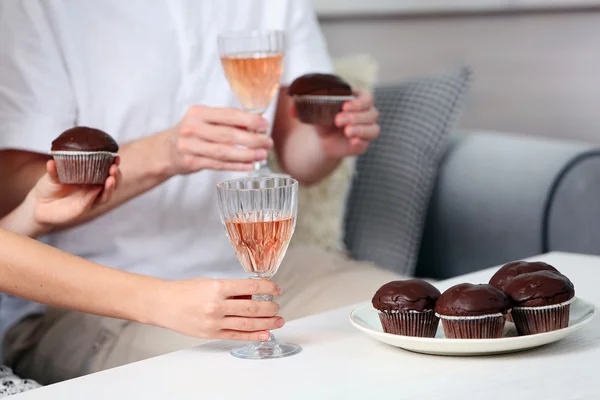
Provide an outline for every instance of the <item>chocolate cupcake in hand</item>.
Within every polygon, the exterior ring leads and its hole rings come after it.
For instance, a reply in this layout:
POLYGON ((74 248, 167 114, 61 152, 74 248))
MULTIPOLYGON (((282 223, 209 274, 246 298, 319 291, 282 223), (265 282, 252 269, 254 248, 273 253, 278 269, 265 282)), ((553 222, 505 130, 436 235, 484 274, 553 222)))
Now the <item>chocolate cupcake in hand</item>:
POLYGON ((425 281, 417 279, 409 279, 411 280, 393 281, 382 286, 375 294, 372 300, 373 307, 377 309, 384 332, 405 336, 434 337, 436 333, 439 321, 434 312, 435 304, 441 294, 437 288, 425 281))
POLYGON ((342 107, 343 103, 354 98, 351 86, 337 75, 315 73, 304 75, 294 80, 288 89, 288 93, 294 100, 297 116, 301 122, 326 127, 335 127, 335 116, 342 111, 342 107))
POLYGON ((567 327, 569 323, 570 305, 575 295, 574 285, 566 276, 552 271, 539 271, 519 275, 511 280, 505 289, 513 304, 512 317, 519 334, 524 335, 534 334, 556 330, 567 327))
POLYGON ((108 176, 110 168, 118 154, 119 146, 111 136, 101 130, 79 126, 65 131, 52 142, 51 153, 56 163, 59 180, 64 184, 86 184, 103 185, 108 176))
POLYGON ((498 338, 502 337, 507 314, 511 307, 510 299, 505 293, 488 284, 477 284, 463 283, 454 286, 445 291, 437 302, 435 307, 436 315, 441 319, 446 338, 456 339, 475 339, 498 338))

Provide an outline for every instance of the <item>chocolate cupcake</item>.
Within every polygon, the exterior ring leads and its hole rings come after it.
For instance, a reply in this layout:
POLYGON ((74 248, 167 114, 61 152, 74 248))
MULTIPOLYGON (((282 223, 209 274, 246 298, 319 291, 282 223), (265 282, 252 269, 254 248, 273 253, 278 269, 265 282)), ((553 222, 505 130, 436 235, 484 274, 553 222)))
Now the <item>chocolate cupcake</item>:
POLYGON ((288 93, 294 100, 297 115, 301 122, 316 125, 327 127, 331 127, 335 126, 335 116, 342 111, 342 107, 343 103, 354 98, 351 86, 346 82, 336 75, 313 73, 301 76, 294 80, 288 89, 288 93))
POLYGON ((119 149, 118 145, 112 137, 101 130, 79 126, 65 131, 52 142, 51 154, 56 162, 59 180, 64 184, 104 184, 119 149))
POLYGON ((441 319, 444 332, 447 338, 460 339, 477 339, 498 338, 502 337, 507 313, 510 309, 511 305, 509 298, 504 292, 488 284, 478 284, 463 283, 454 286, 445 291, 438 300, 435 307, 436 315, 441 319))
POLYGON ((537 262, 515 261, 507 264, 500 268, 492 277, 489 282, 489 284, 501 290, 504 290, 509 281, 519 275, 526 273, 541 271, 549 271, 559 273, 559 272, 555 267, 543 262, 537 262))
MULTIPOLYGON (((541 271, 549 271, 559 273, 557 269, 547 263, 541 262, 536 262, 516 261, 507 264, 500 268, 492 277, 488 283, 500 290, 504 291, 506 286, 510 281, 512 279, 517 276, 525 273, 541 271)), ((507 321, 512 322, 512 315, 510 312, 507 316, 507 321)))
POLYGON ((373 307, 378 310, 380 319, 384 332, 398 335, 424 337, 434 337, 436 333, 439 322, 434 310, 436 302, 441 294, 437 288, 425 281, 417 279, 409 279, 411 280, 393 281, 382 286, 375 294, 372 300, 373 307))
POLYGON ((510 280, 505 290, 513 303, 512 316, 519 335, 529 335, 561 329, 567 327, 569 323, 570 305, 575 297, 574 285, 566 276, 552 271, 538 271, 520 275, 510 280))

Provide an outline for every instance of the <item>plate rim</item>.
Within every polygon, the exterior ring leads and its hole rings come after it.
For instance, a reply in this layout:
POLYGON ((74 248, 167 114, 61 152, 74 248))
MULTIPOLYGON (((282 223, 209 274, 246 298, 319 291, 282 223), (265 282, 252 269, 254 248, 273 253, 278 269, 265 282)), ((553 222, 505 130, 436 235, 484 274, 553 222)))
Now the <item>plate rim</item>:
POLYGON ((574 331, 578 330, 593 320, 599 312, 595 304, 580 297, 576 296, 575 299, 580 300, 591 306, 592 312, 584 319, 576 324, 557 330, 529 335, 505 337, 500 338, 478 339, 459 339, 420 337, 409 336, 393 334, 374 330, 361 325, 353 320, 353 315, 359 310, 365 307, 372 306, 370 302, 366 302, 352 310, 349 315, 349 319, 352 325, 358 329, 372 336, 380 336, 394 338, 400 338, 405 341, 412 342, 437 344, 449 341, 453 343, 486 345, 487 344, 509 343, 516 341, 520 342, 524 344, 530 341, 537 341, 549 336, 554 336, 559 332, 567 333, 570 331, 574 331))

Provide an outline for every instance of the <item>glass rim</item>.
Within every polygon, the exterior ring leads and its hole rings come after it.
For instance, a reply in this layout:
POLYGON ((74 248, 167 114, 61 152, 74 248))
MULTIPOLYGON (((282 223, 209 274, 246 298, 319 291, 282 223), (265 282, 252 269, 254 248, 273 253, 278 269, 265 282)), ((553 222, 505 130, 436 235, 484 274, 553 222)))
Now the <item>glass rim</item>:
POLYGON ((296 179, 289 177, 270 177, 260 177, 252 178, 252 177, 232 179, 220 182, 216 184, 217 189, 231 191, 257 191, 274 190, 290 188, 298 185, 298 181, 296 179), (285 179, 291 182, 284 185, 275 187, 261 188, 235 188, 227 187, 227 185, 236 182, 261 181, 268 180, 271 179, 285 179))
POLYGON ((278 29, 250 29, 248 30, 235 30, 222 32, 218 35, 218 39, 230 39, 244 37, 250 37, 248 38, 272 35, 277 34, 275 35, 280 35, 285 37, 285 31, 278 29))

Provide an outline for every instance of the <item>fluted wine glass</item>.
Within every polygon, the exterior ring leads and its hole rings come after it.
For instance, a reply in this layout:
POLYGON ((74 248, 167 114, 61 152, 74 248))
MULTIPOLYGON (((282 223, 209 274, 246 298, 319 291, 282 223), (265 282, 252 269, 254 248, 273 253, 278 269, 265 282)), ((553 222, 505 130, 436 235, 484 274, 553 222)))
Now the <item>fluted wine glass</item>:
MULTIPOLYGON (((245 178, 222 182, 217 185, 219 212, 228 238, 241 264, 252 279, 271 279, 277 271, 285 255, 296 225, 298 197, 298 182, 292 178, 280 176, 257 178, 245 178)), ((232 350, 231 354, 239 358, 252 359, 265 359, 286 357, 301 352, 301 347, 296 344, 278 342, 271 332, 269 339, 232 350)), ((274 298, 270 295, 254 295, 253 300, 270 301, 274 298)))
MULTIPOLYGON (((218 38, 218 44, 222 65, 227 79, 234 93, 240 102, 244 111, 255 114, 262 115, 268 108, 279 88, 283 65, 284 45, 285 35, 283 31, 277 30, 268 30, 266 31, 240 31, 221 34, 218 38)), ((272 176, 273 174, 265 161, 254 163, 254 170, 250 173, 252 177, 272 176)))

